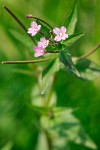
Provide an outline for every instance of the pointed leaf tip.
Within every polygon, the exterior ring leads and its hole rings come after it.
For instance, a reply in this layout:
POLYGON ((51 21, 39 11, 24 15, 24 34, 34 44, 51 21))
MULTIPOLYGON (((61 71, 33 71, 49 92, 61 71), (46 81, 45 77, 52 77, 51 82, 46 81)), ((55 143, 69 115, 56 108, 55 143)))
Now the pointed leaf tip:
POLYGON ((65 65, 64 70, 70 73, 70 74, 74 74, 75 76, 80 77, 80 74, 74 65, 73 61, 72 60, 71 55, 68 50, 66 46, 59 54, 59 58, 61 62, 65 65))
POLYGON ((82 60, 76 62, 75 67, 76 65, 76 67, 79 71, 81 75, 81 77, 79 78, 86 80, 93 80, 99 77, 100 77, 100 66, 97 64, 96 64, 90 60, 86 59, 82 59, 82 60))
POLYGON ((70 46, 74 43, 79 39, 84 36, 84 33, 77 33, 79 34, 75 34, 69 35, 69 38, 65 40, 65 42, 64 43, 68 46, 70 46))
POLYGON ((65 20, 64 24, 67 28, 67 33, 69 34, 73 34, 74 33, 77 21, 77 1, 75 1, 73 8, 70 14, 66 20, 65 20))

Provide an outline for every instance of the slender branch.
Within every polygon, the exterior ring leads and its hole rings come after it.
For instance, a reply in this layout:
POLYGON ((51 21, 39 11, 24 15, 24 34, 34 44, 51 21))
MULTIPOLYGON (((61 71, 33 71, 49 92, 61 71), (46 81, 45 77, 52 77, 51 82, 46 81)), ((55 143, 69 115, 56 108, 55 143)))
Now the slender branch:
POLYGON ((17 20, 16 21, 26 33, 31 39, 34 43, 36 46, 36 42, 34 38, 27 33, 27 29, 24 25, 17 17, 18 16, 14 16, 16 15, 8 8, 9 7, 3 6, 6 11, 15 19, 13 20, 17 20))
POLYGON ((30 14, 29 14, 25 17, 28 18, 33 18, 38 20, 42 22, 52 29, 54 28, 48 23, 44 20, 40 18, 33 16, 30 14))
POLYGON ((98 43, 95 47, 94 49, 93 47, 93 49, 89 51, 85 54, 78 58, 78 60, 82 59, 87 57, 93 53, 100 47, 100 43, 98 43))
POLYGON ((44 52, 49 53, 59 53, 61 51, 57 50, 53 51, 54 50, 48 50, 44 52))
POLYGON ((52 60, 52 59, 56 57, 50 57, 48 58, 40 59, 34 60, 20 61, 6 61, 0 62, 3 64, 23 64, 36 63, 48 61, 52 60))

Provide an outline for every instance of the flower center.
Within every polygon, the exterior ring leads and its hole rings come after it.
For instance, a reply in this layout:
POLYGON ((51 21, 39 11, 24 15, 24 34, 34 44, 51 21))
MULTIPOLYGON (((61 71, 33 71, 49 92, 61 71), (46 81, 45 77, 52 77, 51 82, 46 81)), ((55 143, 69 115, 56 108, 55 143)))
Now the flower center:
POLYGON ((37 30, 38 29, 34 28, 34 32, 37 32, 37 30))
POLYGON ((47 46, 47 42, 44 42, 44 46, 47 46))
POLYGON ((43 50, 40 50, 40 52, 43 52, 43 50))
POLYGON ((59 34, 62 38, 63 35, 60 31, 60 34, 59 34))

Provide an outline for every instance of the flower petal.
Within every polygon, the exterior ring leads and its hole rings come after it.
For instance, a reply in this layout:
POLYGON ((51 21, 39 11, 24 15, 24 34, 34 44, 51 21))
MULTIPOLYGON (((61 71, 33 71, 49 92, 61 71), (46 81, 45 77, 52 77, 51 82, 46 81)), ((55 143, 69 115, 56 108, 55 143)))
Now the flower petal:
POLYGON ((62 33, 64 34, 66 31, 66 27, 62 26, 61 29, 62 33))
POLYGON ((35 51, 39 51, 43 50, 43 48, 38 46, 35 46, 34 49, 35 51))
POLYGON ((35 52, 34 55, 34 57, 38 57, 44 55, 44 52, 35 52))
POLYGON ((28 33, 32 35, 33 36, 38 32, 35 32, 33 28, 29 28, 27 32, 28 33))
POLYGON ((46 39, 43 37, 41 38, 40 39, 41 42, 45 42, 46 39))
POLYGON ((34 48, 35 52, 34 56, 36 57, 44 55, 45 51, 43 48, 44 47, 35 46, 34 48))
POLYGON ((32 27, 31 29, 30 27, 27 32, 28 33, 32 33, 33 31, 32 27))
POLYGON ((33 28, 37 28, 37 23, 33 21, 31 23, 31 27, 33 28))
POLYGON ((66 40, 64 39, 68 38, 68 34, 64 34, 62 37, 62 40, 66 40))
POLYGON ((55 34, 59 34, 60 30, 60 29, 56 27, 56 28, 53 29, 53 31, 55 34))
POLYGON ((41 25, 38 25, 38 32, 41 28, 41 25))
POLYGON ((59 36, 57 36, 53 39, 58 42, 61 41, 61 37, 59 36))

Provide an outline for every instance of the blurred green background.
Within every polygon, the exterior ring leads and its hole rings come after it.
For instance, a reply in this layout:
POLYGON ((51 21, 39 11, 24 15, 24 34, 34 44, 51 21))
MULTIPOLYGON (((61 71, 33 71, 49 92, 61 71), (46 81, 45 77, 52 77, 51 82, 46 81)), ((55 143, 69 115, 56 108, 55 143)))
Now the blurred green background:
MULTIPOLYGON (((32 111, 27 108, 26 103, 30 103, 32 98, 32 89, 36 82, 36 79, 31 76, 27 70, 33 65, 6 65, 0 64, 0 150, 35 150, 38 134, 37 128, 34 126, 34 122, 36 115, 32 111), (21 73, 18 73, 15 68, 25 70, 21 73)), ((73 6, 73 0, 24 0, 0 0, 0 61, 7 60, 25 60, 29 58, 34 59, 32 54, 33 50, 33 44, 30 45, 30 49, 16 37, 16 33, 22 33, 24 39, 25 33, 9 14, 4 10, 3 5, 5 5, 11 9, 22 21, 28 29, 31 20, 27 20, 25 16, 30 13, 47 21, 53 26, 57 26, 60 27, 73 6), (29 52, 31 55, 30 57, 29 52)), ((61 70, 57 75, 55 86, 55 90, 57 95, 57 106, 65 106, 75 108, 76 110, 74 113, 76 117, 80 119, 81 123, 88 134, 98 146, 98 150, 100 149, 100 77, 94 81, 82 81, 74 78, 68 75, 61 70)), ((76 33, 85 32, 85 36, 78 41, 70 47, 71 52, 73 56, 80 56, 86 52, 94 47, 100 40, 100 0, 79 0, 78 3, 78 21, 76 29, 76 33)), ((100 64, 100 49, 88 58, 90 59, 99 64, 100 64)), ((72 143, 70 143, 71 150, 89 150, 86 147, 72 143)))

